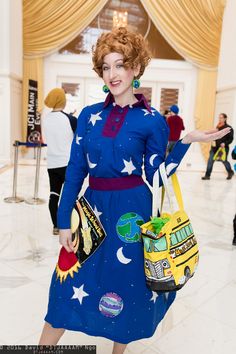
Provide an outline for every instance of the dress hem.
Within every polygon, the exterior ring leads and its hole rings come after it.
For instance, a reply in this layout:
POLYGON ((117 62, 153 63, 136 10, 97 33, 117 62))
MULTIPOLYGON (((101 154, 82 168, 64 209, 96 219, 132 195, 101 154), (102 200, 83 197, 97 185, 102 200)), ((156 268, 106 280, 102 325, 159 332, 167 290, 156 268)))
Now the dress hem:
POLYGON ((70 328, 65 328, 62 326, 56 325, 54 324, 45 317, 45 322, 49 323, 53 328, 63 328, 63 329, 77 332, 81 332, 86 334, 90 336, 97 337, 102 337, 112 341, 117 342, 123 344, 128 344, 134 341, 150 338, 154 335, 156 328, 154 331, 151 335, 148 336, 136 337, 135 338, 128 341, 117 337, 118 336, 110 336, 103 333, 105 332, 100 332, 96 331, 96 332, 88 330, 85 329, 81 327, 80 329, 78 326, 78 329, 70 328))

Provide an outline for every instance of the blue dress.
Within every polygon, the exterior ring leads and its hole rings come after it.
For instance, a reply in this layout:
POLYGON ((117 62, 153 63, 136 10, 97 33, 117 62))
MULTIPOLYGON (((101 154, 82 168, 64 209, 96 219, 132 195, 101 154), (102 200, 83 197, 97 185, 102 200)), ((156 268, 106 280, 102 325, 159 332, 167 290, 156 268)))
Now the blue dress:
MULTIPOLYGON (((152 196, 147 183, 132 188, 104 191, 87 188, 85 196, 102 223, 107 235, 104 241, 92 256, 79 269, 74 262, 74 253, 67 253, 63 247, 53 275, 50 288, 48 310, 45 320, 54 327, 83 332, 90 335, 104 337, 114 341, 126 344, 132 341, 152 336, 163 317, 175 298, 175 292, 158 294, 146 288, 143 261, 143 247, 139 232, 139 225, 150 220, 152 196)), ((165 160, 169 130, 165 120, 155 109, 150 107, 143 96, 137 95, 138 103, 121 108, 113 102, 113 97, 109 94, 104 102, 85 107, 78 118, 78 124, 74 140, 72 144, 71 154, 58 213, 58 226, 62 229, 70 228, 70 216, 75 201, 87 174, 96 178, 118 178, 131 175, 142 176, 143 164, 147 181, 151 184, 154 173, 164 160, 169 174, 173 174, 190 145, 179 142, 165 160)))

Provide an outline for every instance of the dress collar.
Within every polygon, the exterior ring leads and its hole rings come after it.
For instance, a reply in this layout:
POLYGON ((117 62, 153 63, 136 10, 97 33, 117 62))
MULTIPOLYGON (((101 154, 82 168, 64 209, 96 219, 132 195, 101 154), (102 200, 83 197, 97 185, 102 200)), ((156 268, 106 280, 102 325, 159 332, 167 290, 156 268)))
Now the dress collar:
MULTIPOLYGON (((142 94, 135 94, 135 96, 138 100, 139 101, 133 104, 134 105, 129 105, 131 108, 136 107, 145 107, 151 114, 151 108, 148 103, 144 95, 142 94)), ((106 98, 104 102, 103 108, 106 108, 109 104, 114 103, 114 98, 112 94, 110 93, 109 93, 106 98)))

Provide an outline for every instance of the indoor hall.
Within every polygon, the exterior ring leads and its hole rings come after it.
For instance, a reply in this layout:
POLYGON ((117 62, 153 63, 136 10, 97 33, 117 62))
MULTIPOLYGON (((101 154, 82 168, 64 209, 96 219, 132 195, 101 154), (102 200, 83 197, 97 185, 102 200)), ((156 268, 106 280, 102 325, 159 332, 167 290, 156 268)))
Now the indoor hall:
MULTIPOLYGON (((236 32, 234 17, 236 6, 235 0, 184 0, 158 1, 140 0, 63 1, 59 8, 56 0, 1 0, 0 5, 0 48, 2 54, 0 58, 0 218, 2 227, 0 233, 0 306, 3 324, 0 336, 0 345, 29 344, 38 344, 47 310, 49 287, 61 247, 58 236, 50 218, 48 204, 50 193, 49 177, 47 172, 49 148, 40 144, 47 143, 41 129, 51 111, 44 103, 44 99, 53 88, 64 89, 66 104, 63 111, 78 118, 84 107, 92 107, 106 99, 107 93, 103 89, 104 82, 92 68, 92 49, 100 35, 121 26, 140 34, 144 37, 150 48, 152 58, 140 80, 140 87, 133 85, 133 93, 143 95, 147 99, 142 114, 147 120, 172 109, 174 113, 182 118, 185 129, 181 134, 181 139, 196 129, 203 131, 218 127, 220 117, 223 113, 227 115, 226 124, 236 129, 236 73, 235 68, 236 52, 234 43, 236 32), (18 149, 17 180, 14 188, 15 140, 18 149), (16 195, 25 199, 19 203, 8 203, 3 199, 16 195), (36 161, 40 162, 37 179, 36 161)), ((181 187, 185 208, 190 219, 199 245, 199 264, 195 275, 177 294, 176 298, 151 338, 130 341, 124 353, 188 353, 234 353, 236 348, 233 338, 236 328, 233 302, 235 290, 235 246, 232 242, 234 236, 233 223, 236 207, 235 188, 235 177, 228 168, 228 176, 222 163, 215 161, 212 174, 206 168, 212 148, 210 143, 193 142, 185 156, 171 166, 179 166, 177 172, 181 187)), ((90 336, 85 333, 67 330, 58 344, 91 344, 97 346, 97 353, 112 354, 112 341, 102 336, 90 336)), ((119 170, 127 177, 136 169, 130 157, 123 158, 124 164, 119 170)), ((152 297, 145 305, 170 301, 170 292, 163 296, 153 292, 152 297)), ((100 177, 93 155, 87 155, 87 163, 95 178, 100 177)), ((114 323, 126 309, 122 299, 115 293, 119 308, 113 317, 114 323)), ((85 288, 78 293, 78 304, 85 303, 89 298, 85 288)), ((235 145, 235 139, 229 143, 229 151, 227 159, 233 168, 235 163, 231 155, 235 145)), ((157 166, 157 152, 153 151, 148 161, 152 167, 157 166)), ((91 116, 91 128, 102 122, 98 111, 96 117, 91 116)), ((108 322, 110 311, 99 308, 100 314, 108 322)), ((127 329, 127 334, 136 330, 135 322, 131 322, 127 329)), ((84 195, 89 182, 87 178, 79 195, 84 195)), ((116 151, 127 156, 127 152, 120 144, 116 151)), ((76 134, 76 144, 80 145, 81 136, 76 134)), ((118 331, 113 333, 113 338, 119 338, 118 331)), ((120 252, 121 260, 129 262, 120 252)), ((98 215, 102 212, 94 206, 98 215)))

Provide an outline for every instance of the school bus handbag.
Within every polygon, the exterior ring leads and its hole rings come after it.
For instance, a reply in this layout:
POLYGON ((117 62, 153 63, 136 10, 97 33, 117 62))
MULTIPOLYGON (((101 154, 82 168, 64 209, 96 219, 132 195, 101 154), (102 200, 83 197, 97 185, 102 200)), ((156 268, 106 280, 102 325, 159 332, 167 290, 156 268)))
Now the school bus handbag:
POLYGON ((164 162, 160 167, 160 174, 163 182, 162 193, 162 202, 160 197, 159 180, 159 174, 156 170, 153 181, 153 195, 152 216, 150 221, 140 226, 141 230, 144 247, 144 267, 147 287, 154 291, 163 292, 175 291, 181 289, 193 275, 198 264, 199 256, 197 241, 195 236, 189 219, 184 209, 180 188, 176 174, 170 177, 172 183, 175 196, 179 210, 173 212, 173 201, 168 184, 169 182, 167 177, 164 162), (171 213, 162 212, 164 194, 168 199, 171 213), (155 217, 159 209, 160 211, 160 217, 155 217))

